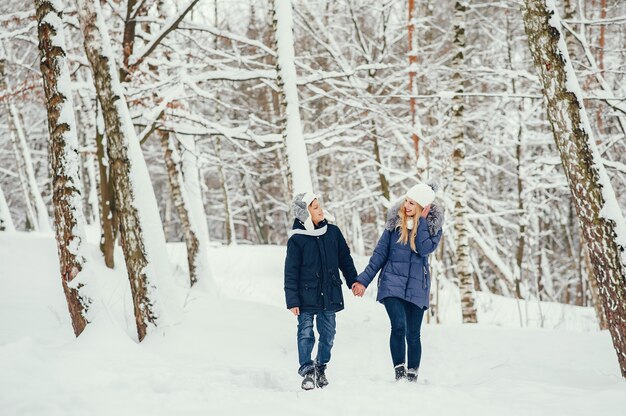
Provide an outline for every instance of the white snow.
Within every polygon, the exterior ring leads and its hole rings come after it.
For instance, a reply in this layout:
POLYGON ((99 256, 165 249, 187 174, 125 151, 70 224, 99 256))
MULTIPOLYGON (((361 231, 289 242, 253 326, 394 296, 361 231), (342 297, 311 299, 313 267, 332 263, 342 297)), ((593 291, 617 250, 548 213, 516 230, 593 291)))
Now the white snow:
MULTIPOLYGON (((486 415, 619 415, 626 405, 626 392, 608 332, 596 331, 592 309, 542 303, 543 312, 551 316, 543 329, 518 328, 517 310, 511 300, 483 294, 477 298, 480 324, 463 326, 453 321, 458 312, 458 289, 444 286, 439 297, 446 306, 442 325, 424 324, 422 332, 423 356, 418 385, 394 383, 388 348, 388 320, 383 307, 374 301, 372 290, 358 300, 344 287, 346 309, 338 314, 338 330, 327 374, 331 384, 325 390, 301 391, 299 384, 295 318, 285 309, 282 276, 285 247, 276 246, 213 247, 208 250, 220 296, 186 288, 187 277, 180 271, 187 258, 183 244, 168 245, 171 260, 179 266, 173 278, 178 294, 186 296, 185 312, 179 321, 151 333, 142 343, 137 345, 128 280, 122 266, 112 272, 101 265, 91 286, 97 289, 93 322, 78 339, 74 339, 58 274, 55 241, 48 235, 20 233, 0 233, 0 399, 0 415, 170 415, 174 414, 231 415, 379 415, 383 414, 486 415), (570 319, 566 331, 558 324, 559 315, 570 319)), ((368 258, 357 257, 357 268, 361 270, 368 258)))

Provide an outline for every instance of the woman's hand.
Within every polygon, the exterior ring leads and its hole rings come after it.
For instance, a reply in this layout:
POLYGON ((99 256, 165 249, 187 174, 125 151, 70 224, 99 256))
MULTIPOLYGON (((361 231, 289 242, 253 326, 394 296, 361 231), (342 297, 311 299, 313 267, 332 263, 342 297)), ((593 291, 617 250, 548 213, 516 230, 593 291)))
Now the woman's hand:
POLYGON ((300 314, 299 307, 293 307, 295 308, 291 308, 290 311, 295 315, 293 316, 298 316, 300 314))
POLYGON ((354 296, 362 297, 366 289, 366 287, 360 283, 359 282, 355 282, 352 286, 351 288, 354 296))
POLYGON ((426 218, 430 210, 431 206, 432 205, 427 205, 427 206, 423 208, 421 215, 422 218, 426 218))

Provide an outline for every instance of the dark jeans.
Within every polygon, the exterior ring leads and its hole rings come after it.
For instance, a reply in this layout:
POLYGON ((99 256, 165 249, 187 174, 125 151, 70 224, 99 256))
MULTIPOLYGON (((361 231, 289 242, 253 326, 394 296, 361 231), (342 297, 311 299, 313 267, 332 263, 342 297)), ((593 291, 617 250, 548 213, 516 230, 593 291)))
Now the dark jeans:
POLYGON ((324 366, 330 361, 332 348, 336 331, 336 327, 335 312, 320 312, 316 313, 308 312, 301 312, 298 316, 298 322, 297 341, 300 366, 298 372, 302 376, 316 366, 324 366), (315 336, 313 328, 313 322, 315 316, 319 338, 316 361, 312 362, 311 355, 315 342, 315 336))
POLYGON ((382 299, 391 323, 390 347, 393 364, 395 366, 406 363, 406 353, 408 348, 408 369, 414 369, 419 368, 422 350, 420 336, 420 329, 424 313, 424 309, 402 299, 393 297, 382 299))

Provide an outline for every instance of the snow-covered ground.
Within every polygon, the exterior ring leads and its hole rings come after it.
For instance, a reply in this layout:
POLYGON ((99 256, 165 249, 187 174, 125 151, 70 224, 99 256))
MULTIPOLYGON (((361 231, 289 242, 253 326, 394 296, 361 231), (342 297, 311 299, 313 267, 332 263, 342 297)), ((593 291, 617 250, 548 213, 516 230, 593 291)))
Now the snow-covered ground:
MULTIPOLYGON (((424 350, 419 384, 394 383, 388 348, 388 323, 384 308, 373 300, 373 292, 358 300, 345 289, 346 309, 338 314, 338 330, 328 375, 331 384, 324 390, 301 391, 295 337, 295 318, 283 307, 282 270, 285 247, 261 246, 213 247, 209 253, 219 294, 186 289, 184 273, 185 252, 181 244, 169 245, 171 258, 179 265, 173 278, 178 298, 185 299, 184 314, 176 321, 137 344, 127 279, 123 270, 98 270, 95 285, 97 316, 78 340, 73 336, 58 273, 54 238, 32 233, 0 234, 0 415, 298 415, 378 415, 383 414, 478 415, 624 415, 626 407, 626 382, 622 379, 608 332, 597 332, 593 310, 545 303, 526 303, 482 294, 478 300, 481 324, 469 326, 459 325, 457 293, 449 287, 441 291, 442 325, 424 325, 422 336, 424 350)), ((359 269, 367 259, 357 259, 359 269)))

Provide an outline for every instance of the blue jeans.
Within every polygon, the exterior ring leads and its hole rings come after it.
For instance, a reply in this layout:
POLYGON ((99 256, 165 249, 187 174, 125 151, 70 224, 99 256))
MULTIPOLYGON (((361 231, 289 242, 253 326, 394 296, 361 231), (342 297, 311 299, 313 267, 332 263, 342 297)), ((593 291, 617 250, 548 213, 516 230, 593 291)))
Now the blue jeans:
POLYGON ((332 348, 336 331, 336 327, 335 312, 301 312, 298 316, 298 322, 297 341, 300 367, 298 373, 303 376, 316 366, 324 366, 330 361, 332 348), (319 340, 316 359, 314 363, 311 358, 312 351, 315 343, 315 336, 313 326, 314 316, 316 316, 316 322, 319 335, 319 340))
POLYGON ((402 299, 393 297, 382 299, 391 323, 390 347, 393 364, 395 366, 406 363, 406 352, 408 348, 408 363, 407 368, 411 369, 415 369, 419 368, 422 350, 420 336, 420 329, 424 313, 424 309, 402 299))

